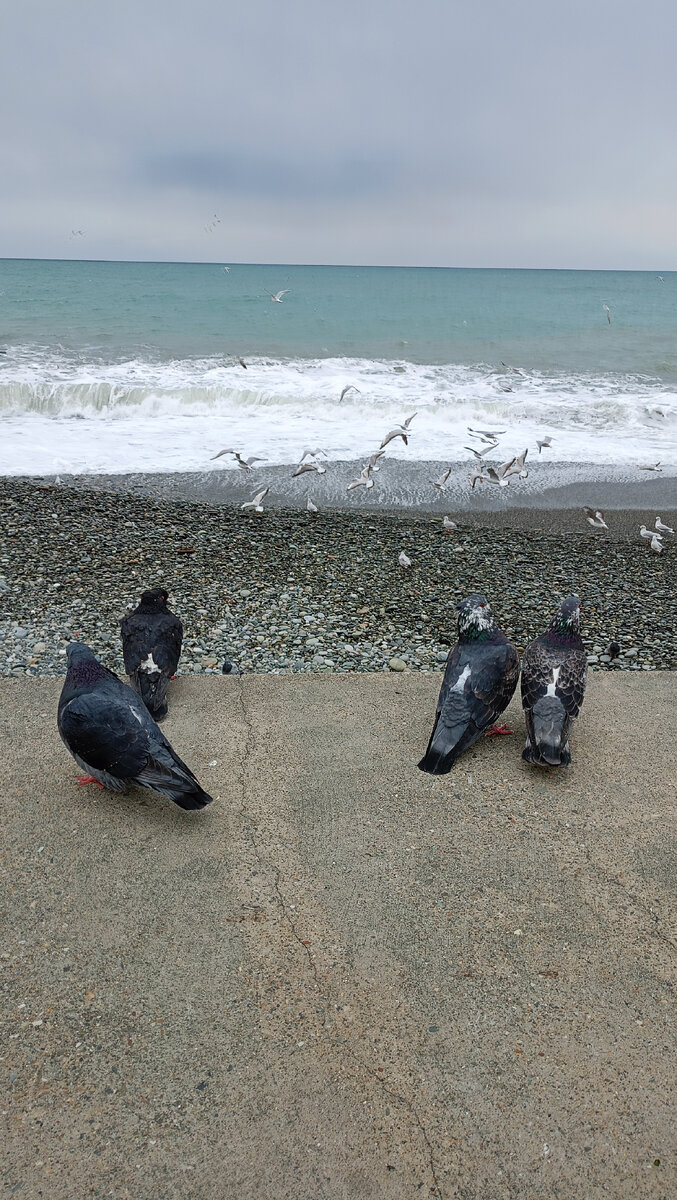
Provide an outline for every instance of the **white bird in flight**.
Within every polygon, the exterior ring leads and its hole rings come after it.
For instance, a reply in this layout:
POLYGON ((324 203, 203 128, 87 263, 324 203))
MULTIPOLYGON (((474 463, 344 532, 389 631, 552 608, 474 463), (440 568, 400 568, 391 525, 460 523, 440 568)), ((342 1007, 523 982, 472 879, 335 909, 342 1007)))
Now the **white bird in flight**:
POLYGON ((355 391, 359 393, 359 389, 354 385, 350 384, 345 386, 340 393, 339 402, 342 402, 346 394, 351 391, 355 391))
POLYGON ((267 294, 268 294, 273 302, 282 303, 282 297, 288 293, 289 289, 283 289, 274 294, 265 289, 267 294))
POLYGON ((592 527, 601 529, 608 530, 608 526, 605 521, 604 515, 601 510, 594 510, 587 506, 583 508, 587 521, 592 527))
POLYGON ((605 312, 606 312, 607 318, 608 323, 611 324, 611 315, 609 306, 606 304, 602 304, 602 306, 605 312))
POLYGON ((264 511, 262 502, 268 493, 269 488, 267 487, 255 495, 252 501, 246 502, 241 505, 241 509, 254 508, 254 511, 259 513, 264 511))
POLYGON ((655 527, 656 531, 660 534, 666 533, 674 535, 674 529, 664 524, 659 516, 656 516, 655 527))
POLYGON ((446 486, 451 473, 451 467, 444 471, 437 480, 431 481, 432 485, 442 493, 446 492, 446 486))
POLYGON ((326 473, 326 467, 314 461, 310 461, 308 462, 302 461, 296 468, 292 474, 292 478, 296 477, 308 472, 314 472, 320 474, 326 473))
POLYGON ((375 482, 371 477, 371 469, 368 463, 362 470, 359 479, 351 482, 347 487, 348 491, 364 486, 368 490, 375 486, 375 482))
POLYGON ((552 443, 552 436, 548 436, 540 440, 537 440, 537 446, 540 454, 543 448, 550 448, 552 443))
POLYGON ((660 460, 654 464, 644 465, 640 465, 638 469, 649 471, 661 473, 662 471, 661 460, 660 460))
POLYGON ((406 555, 404 551, 401 551, 398 558, 398 562, 401 567, 405 570, 412 566, 411 559, 406 555))

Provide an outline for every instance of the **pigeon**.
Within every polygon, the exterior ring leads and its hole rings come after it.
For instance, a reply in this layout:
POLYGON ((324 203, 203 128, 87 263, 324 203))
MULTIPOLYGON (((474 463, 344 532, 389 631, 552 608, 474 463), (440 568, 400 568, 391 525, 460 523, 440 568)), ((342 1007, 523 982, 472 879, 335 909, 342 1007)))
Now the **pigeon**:
POLYGON ((521 688, 527 731, 527 739, 522 756, 525 761, 544 767, 566 765, 571 761, 568 739, 572 723, 578 716, 583 699, 587 675, 587 659, 579 631, 580 603, 578 596, 571 595, 561 603, 547 631, 528 645, 523 656, 521 688))
POLYGON ((594 510, 591 508, 586 506, 583 511, 585 512, 587 522, 594 528, 608 530, 608 526, 605 521, 604 515, 601 510, 594 510))
POLYGON ((620 644, 615 640, 610 642, 607 652, 609 656, 612 661, 619 657, 620 653, 620 644))
POLYGON ((180 657, 183 633, 182 622, 167 608, 168 594, 162 587, 143 591, 138 607, 122 619, 121 625, 124 665, 134 690, 140 695, 153 718, 159 722, 168 714, 167 695, 168 683, 176 671, 180 657))
POLYGON ((458 619, 458 640, 449 654, 436 711, 435 721, 426 753, 418 765, 420 770, 435 775, 447 774, 458 757, 484 734, 513 732, 494 723, 507 706, 515 691, 519 674, 519 656, 517 650, 502 631, 495 625, 491 607, 483 595, 473 594, 457 605, 458 619))
POLYGON ((247 508, 253 508, 255 512, 260 513, 264 512, 263 501, 269 491, 269 487, 266 488, 257 493, 252 500, 244 503, 240 506, 243 510, 247 508))
POLYGON ((222 667, 222 673, 228 675, 237 675, 241 674, 240 668, 236 664, 226 658, 222 667))
POLYGON ((674 535, 674 529, 668 526, 663 523, 660 516, 657 516, 655 522, 654 530, 658 531, 659 535, 666 533, 674 535))
POLYGON ((86 777, 79 779, 80 784, 92 783, 116 791, 124 791, 129 785, 138 784, 167 796, 183 810, 197 810, 203 808, 213 800, 202 788, 195 776, 173 749, 137 693, 101 664, 87 645, 76 642, 67 647, 68 670, 59 701, 57 722, 60 736, 86 777))

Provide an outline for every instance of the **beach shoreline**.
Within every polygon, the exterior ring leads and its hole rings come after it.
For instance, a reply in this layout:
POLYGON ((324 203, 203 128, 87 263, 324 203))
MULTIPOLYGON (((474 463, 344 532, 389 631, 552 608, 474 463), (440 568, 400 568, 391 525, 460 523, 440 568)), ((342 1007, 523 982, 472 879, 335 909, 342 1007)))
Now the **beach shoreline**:
POLYGON ((525 480, 512 479, 508 486, 500 487, 484 482, 471 487, 469 477, 473 462, 381 460, 371 490, 361 486, 348 492, 348 484, 359 478, 365 460, 325 462, 318 457, 323 472, 309 471, 294 478, 292 465, 258 465, 252 470, 213 468, 208 471, 28 476, 0 477, 32 485, 62 485, 69 488, 150 496, 155 500, 200 503, 238 507, 267 487, 266 508, 289 510, 305 510, 308 497, 320 508, 339 512, 380 514, 460 514, 472 524, 484 521, 521 527, 576 529, 584 526, 583 506, 633 514, 632 519, 621 519, 621 528, 630 537, 644 520, 652 525, 656 514, 677 513, 677 468, 668 467, 659 472, 590 463, 527 462, 529 477, 525 480), (443 492, 433 484, 451 466, 451 472, 443 492), (566 519, 555 516, 566 512, 566 519))

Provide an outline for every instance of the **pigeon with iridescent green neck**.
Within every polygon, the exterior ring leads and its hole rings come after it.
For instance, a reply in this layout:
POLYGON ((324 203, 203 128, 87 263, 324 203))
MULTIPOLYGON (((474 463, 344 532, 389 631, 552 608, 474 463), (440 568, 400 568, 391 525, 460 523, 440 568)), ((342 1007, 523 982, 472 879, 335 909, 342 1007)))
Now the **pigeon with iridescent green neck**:
POLYGON ((483 735, 511 733, 504 724, 499 727, 494 723, 507 706, 515 690, 519 674, 519 657, 517 651, 502 631, 495 625, 490 605, 483 595, 471 595, 457 606, 458 618, 458 641, 449 654, 437 706, 434 725, 426 753, 418 765, 422 771, 435 775, 447 774, 461 753, 470 747, 483 735))
POLYGON ((571 760, 568 738, 574 721, 578 717, 584 694, 587 677, 587 658, 580 634, 580 600, 572 594, 561 603, 548 629, 528 646, 523 656, 521 685, 522 701, 527 729, 527 738, 522 757, 526 761, 539 766, 553 766, 568 765, 571 760))

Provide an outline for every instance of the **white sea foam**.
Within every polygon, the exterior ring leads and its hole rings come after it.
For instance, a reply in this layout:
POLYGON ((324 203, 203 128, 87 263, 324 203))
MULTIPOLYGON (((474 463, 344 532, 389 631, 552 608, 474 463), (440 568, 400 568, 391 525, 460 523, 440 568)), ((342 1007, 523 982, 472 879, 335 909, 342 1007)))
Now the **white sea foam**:
MULTIPOLYGON (((469 460, 467 426, 508 430, 501 440, 501 452, 518 452, 549 433, 553 441, 549 456, 562 462, 677 463, 677 395, 650 378, 624 375, 516 374, 481 366, 429 365, 340 358, 311 360, 250 359, 246 370, 235 361, 217 358, 153 361, 140 358, 116 363, 78 359, 63 351, 10 348, 0 367, 0 475, 204 470, 218 451, 228 445, 278 464, 295 462, 306 447, 321 445, 332 459, 356 459, 375 449, 389 429, 416 410, 408 447, 398 439, 387 448, 390 456, 422 460, 469 460), (348 383, 359 389, 338 400, 348 383)), ((227 456, 214 464, 215 471, 233 467, 227 456)))

